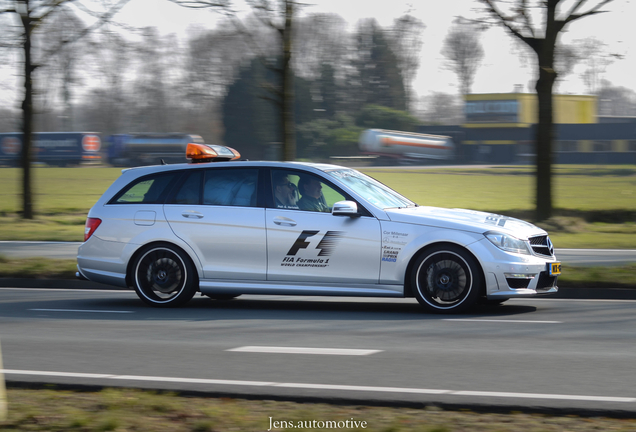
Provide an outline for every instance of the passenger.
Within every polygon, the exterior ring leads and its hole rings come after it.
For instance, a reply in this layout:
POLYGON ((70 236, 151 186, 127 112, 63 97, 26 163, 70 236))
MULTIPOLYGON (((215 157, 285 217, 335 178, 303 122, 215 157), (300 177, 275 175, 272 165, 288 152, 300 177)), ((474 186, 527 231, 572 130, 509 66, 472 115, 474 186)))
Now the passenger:
POLYGON ((296 203, 298 199, 298 190, 295 184, 291 182, 287 174, 283 173, 274 173, 274 192, 275 204, 277 208, 298 209, 296 203))
POLYGON ((322 184, 318 179, 308 176, 300 178, 299 185, 299 190, 301 195, 301 199, 297 203, 301 210, 321 212, 329 212, 330 210, 326 203, 326 201, 322 192, 322 184))

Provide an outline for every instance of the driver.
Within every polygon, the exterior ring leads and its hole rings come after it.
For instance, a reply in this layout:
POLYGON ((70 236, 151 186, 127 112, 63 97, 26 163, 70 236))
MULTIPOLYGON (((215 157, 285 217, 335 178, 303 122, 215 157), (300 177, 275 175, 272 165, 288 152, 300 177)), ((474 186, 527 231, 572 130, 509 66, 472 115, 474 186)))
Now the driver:
POLYGON ((322 191, 322 183, 316 178, 309 176, 303 176, 299 182, 299 190, 302 198, 297 202, 298 206, 301 210, 323 212, 329 212, 330 210, 327 205, 322 191))

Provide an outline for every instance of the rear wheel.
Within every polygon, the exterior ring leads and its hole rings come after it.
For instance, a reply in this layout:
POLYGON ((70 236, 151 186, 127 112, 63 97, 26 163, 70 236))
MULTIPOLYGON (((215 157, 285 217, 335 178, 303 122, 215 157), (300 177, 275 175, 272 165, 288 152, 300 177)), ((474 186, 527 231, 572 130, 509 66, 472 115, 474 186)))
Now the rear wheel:
POLYGON ((182 305, 192 298, 197 289, 195 270, 190 260, 184 253, 173 246, 166 244, 159 244, 147 247, 139 254, 132 268, 131 280, 135 290, 140 299, 151 306, 160 307, 173 307, 182 305))
POLYGON ((459 247, 452 245, 441 245, 426 249, 415 261, 411 275, 411 282, 414 294, 418 301, 427 311, 437 313, 455 313, 462 312, 475 304, 479 297, 483 286, 481 271, 477 262, 468 252, 459 247))

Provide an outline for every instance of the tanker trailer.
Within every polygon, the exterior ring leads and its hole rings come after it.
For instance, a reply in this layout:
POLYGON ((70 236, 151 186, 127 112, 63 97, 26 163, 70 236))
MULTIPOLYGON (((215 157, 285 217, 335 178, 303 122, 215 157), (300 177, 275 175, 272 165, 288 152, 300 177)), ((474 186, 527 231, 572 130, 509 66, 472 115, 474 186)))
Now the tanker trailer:
POLYGON ((359 139, 359 147, 362 153, 366 155, 375 155, 386 160, 392 160, 398 162, 413 162, 418 161, 423 162, 427 160, 442 161, 450 161, 454 159, 455 155, 455 146, 450 136, 444 136, 387 130, 379 129, 369 129, 363 131, 359 139))

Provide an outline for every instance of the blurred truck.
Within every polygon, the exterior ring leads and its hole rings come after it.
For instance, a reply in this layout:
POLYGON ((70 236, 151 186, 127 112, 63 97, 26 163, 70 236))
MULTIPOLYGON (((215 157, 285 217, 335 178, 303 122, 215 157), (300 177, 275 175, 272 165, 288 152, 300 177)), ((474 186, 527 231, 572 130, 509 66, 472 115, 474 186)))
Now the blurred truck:
POLYGON ((187 144, 190 143, 204 144, 202 137, 196 135, 176 133, 158 134, 136 134, 120 134, 112 135, 107 138, 107 154, 108 162, 114 166, 130 166, 153 165, 160 164, 162 160, 166 163, 183 163, 187 162, 185 157, 187 144))
POLYGON ((393 161, 398 163, 423 162, 427 160, 440 161, 453 161, 455 157, 455 145, 451 137, 447 136, 425 134, 378 129, 369 129, 362 132, 359 139, 359 148, 363 155, 377 156, 379 161, 388 162, 393 161))
MULTIPOLYGON (((32 134, 33 161, 55 166, 66 166, 77 165, 87 162, 100 162, 102 158, 101 151, 101 140, 98 133, 88 132, 38 132, 32 134)), ((15 133, 0 133, 0 165, 20 166, 23 137, 23 133, 17 132, 15 133)))

